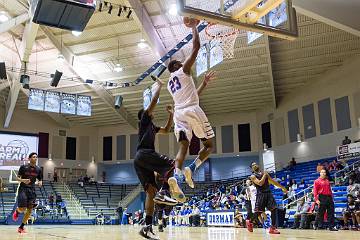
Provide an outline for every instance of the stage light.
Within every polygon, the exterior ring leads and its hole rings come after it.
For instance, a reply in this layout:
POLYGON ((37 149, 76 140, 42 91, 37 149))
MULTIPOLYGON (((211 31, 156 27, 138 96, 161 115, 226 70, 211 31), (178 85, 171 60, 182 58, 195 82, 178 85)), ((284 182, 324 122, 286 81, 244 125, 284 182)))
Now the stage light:
POLYGON ((126 17, 129 18, 130 18, 131 14, 132 14, 132 10, 129 10, 129 11, 126 17))
POLYGON ((168 12, 169 12, 170 15, 174 16, 178 15, 178 11, 177 6, 176 4, 171 4, 171 5, 168 12))
POLYGON ((123 10, 122 6, 120 6, 119 9, 117 16, 119 16, 120 17, 123 10))
POLYGON ((123 70, 123 68, 119 65, 121 64, 117 63, 114 68, 113 70, 116 72, 122 72, 123 70))
POLYGON ((113 7, 111 4, 108 11, 108 14, 111 14, 113 7))
POLYGON ((0 22, 3 23, 1 22, 6 22, 10 19, 9 18, 6 12, 4 11, 0 11, 0 22))
POLYGON ((81 35, 83 33, 79 31, 72 31, 72 35, 73 35, 77 37, 81 35))
POLYGON ((138 42, 138 47, 142 49, 146 48, 148 45, 145 41, 145 39, 141 39, 139 43, 138 42))

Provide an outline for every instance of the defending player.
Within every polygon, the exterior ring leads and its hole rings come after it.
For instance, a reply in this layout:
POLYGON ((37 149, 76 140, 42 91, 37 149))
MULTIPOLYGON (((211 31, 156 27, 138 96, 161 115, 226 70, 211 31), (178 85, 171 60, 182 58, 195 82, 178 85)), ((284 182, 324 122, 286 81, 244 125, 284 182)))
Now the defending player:
MULTIPOLYGON (((137 151, 134 160, 134 167, 138 177, 146 193, 146 199, 145 204, 146 216, 145 220, 146 226, 142 228, 139 234, 146 239, 159 239, 159 237, 153 233, 152 225, 154 210, 154 201, 168 205, 176 205, 177 201, 167 196, 166 191, 169 187, 166 181, 162 189, 164 194, 158 194, 155 196, 159 188, 156 182, 154 173, 157 173, 166 180, 173 175, 175 162, 164 155, 161 155, 155 151, 155 135, 158 133, 169 133, 172 124, 173 114, 172 107, 168 106, 167 110, 169 113, 169 117, 166 126, 161 128, 154 125, 153 122, 153 112, 159 97, 161 88, 163 84, 158 78, 157 80, 158 86, 150 103, 146 109, 141 109, 138 114, 139 124, 139 137, 137 151)), ((181 191, 182 196, 178 197, 185 202, 185 198, 181 191)))
POLYGON ((18 233, 26 233, 24 226, 25 226, 31 215, 33 207, 36 205, 35 202, 36 198, 35 185, 36 179, 38 179, 38 186, 41 187, 42 185, 42 181, 43 177, 42 172, 40 167, 36 165, 37 163, 37 154, 32 152, 29 156, 30 163, 25 165, 21 166, 18 173, 17 180, 20 184, 18 188, 17 197, 17 208, 14 212, 12 217, 15 222, 18 220, 18 214, 25 212, 22 222, 18 229, 18 233))
POLYGON ((175 105, 174 121, 175 125, 175 133, 179 146, 179 150, 176 156, 176 167, 174 177, 169 179, 169 183, 170 187, 183 180, 182 171, 184 159, 185 159, 193 133, 202 140, 204 147, 200 151, 198 156, 194 161, 194 162, 184 169, 185 180, 191 188, 194 188, 194 184, 192 178, 194 171, 206 160, 212 151, 213 145, 214 132, 205 114, 199 105, 199 96, 210 80, 214 78, 214 72, 210 72, 205 75, 205 78, 201 85, 197 88, 190 74, 191 68, 195 62, 200 46, 199 34, 196 25, 196 20, 192 26, 193 38, 193 48, 191 53, 184 63, 177 60, 172 60, 167 67, 171 74, 167 87, 174 101, 175 105))
POLYGON ((276 228, 277 211, 277 207, 276 202, 270 189, 270 184, 282 189, 286 194, 287 189, 277 182, 271 178, 271 176, 265 171, 261 172, 259 167, 257 163, 253 162, 250 166, 254 175, 249 176, 257 189, 257 193, 255 207, 255 213, 262 224, 264 224, 264 219, 262 213, 264 213, 266 207, 271 213, 271 223, 272 225, 269 231, 270 234, 281 234, 276 228))

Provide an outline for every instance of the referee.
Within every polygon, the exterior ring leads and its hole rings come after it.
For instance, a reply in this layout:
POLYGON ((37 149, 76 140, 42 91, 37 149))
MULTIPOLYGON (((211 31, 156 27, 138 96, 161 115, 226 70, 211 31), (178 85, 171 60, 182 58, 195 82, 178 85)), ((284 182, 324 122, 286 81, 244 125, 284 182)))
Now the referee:
POLYGON ((334 205, 333 196, 330 183, 327 177, 326 169, 325 171, 324 169, 320 171, 320 175, 318 179, 315 180, 314 184, 314 188, 313 190, 316 203, 319 207, 319 210, 316 217, 315 225, 315 229, 322 229, 323 227, 324 215, 326 211, 329 225, 329 230, 332 231, 339 231, 333 226, 335 226, 334 219, 334 205))

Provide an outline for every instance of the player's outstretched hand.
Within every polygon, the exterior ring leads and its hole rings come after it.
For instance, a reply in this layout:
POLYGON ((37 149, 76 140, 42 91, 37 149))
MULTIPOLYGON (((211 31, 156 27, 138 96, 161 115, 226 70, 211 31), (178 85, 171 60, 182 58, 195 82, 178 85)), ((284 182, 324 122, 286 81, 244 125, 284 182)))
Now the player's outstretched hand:
POLYGON ((166 109, 169 114, 174 114, 173 106, 171 105, 167 105, 166 109))
POLYGON ((210 71, 206 73, 204 79, 204 84, 206 85, 211 81, 214 79, 215 79, 215 71, 210 71))

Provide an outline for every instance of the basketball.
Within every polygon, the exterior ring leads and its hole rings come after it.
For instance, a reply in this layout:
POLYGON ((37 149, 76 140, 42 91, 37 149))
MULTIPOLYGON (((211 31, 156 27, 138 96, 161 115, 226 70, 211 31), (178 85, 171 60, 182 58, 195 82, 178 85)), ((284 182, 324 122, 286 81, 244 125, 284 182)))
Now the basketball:
POLYGON ((200 22, 200 20, 192 18, 186 17, 185 16, 183 20, 186 27, 191 28, 198 25, 200 22))

